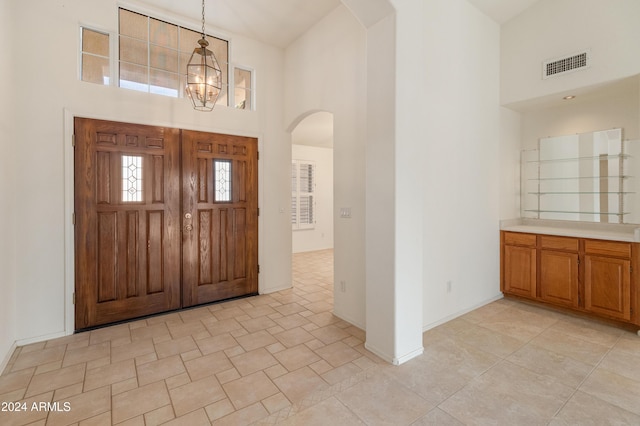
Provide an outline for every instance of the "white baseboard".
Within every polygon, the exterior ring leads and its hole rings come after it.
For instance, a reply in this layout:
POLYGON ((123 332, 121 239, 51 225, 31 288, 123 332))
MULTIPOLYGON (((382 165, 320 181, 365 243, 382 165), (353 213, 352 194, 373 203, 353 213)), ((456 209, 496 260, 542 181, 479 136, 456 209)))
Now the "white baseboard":
POLYGON ((16 342, 14 342, 0 364, 0 374, 2 374, 7 366, 11 358, 17 347, 17 346, 16 342))
POLYGON ((63 331, 61 332, 53 333, 51 334, 34 337, 33 338, 23 339, 16 341, 16 346, 23 346, 31 344, 58 338, 67 336, 73 334, 73 332, 69 333, 63 331))
POLYGON ((447 316, 439 320, 423 326, 423 332, 427 331, 452 320, 467 313, 479 308, 488 304, 504 298, 503 294, 499 292, 499 294, 489 299, 472 306, 468 308, 447 316))

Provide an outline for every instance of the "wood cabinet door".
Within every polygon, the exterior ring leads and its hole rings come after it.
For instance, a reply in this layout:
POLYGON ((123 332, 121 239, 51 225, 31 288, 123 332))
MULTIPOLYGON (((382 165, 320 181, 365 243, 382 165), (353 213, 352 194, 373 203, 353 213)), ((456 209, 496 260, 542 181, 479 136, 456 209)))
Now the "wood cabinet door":
POLYGON ((585 309, 592 312, 629 321, 631 316, 630 307, 631 294, 630 289, 630 260, 592 255, 585 255, 585 309))
POLYGON ((531 298, 536 298, 536 249, 534 248, 506 245, 504 245, 504 292, 531 298))
POLYGON ((76 283, 75 326, 76 330, 174 309, 180 308, 180 174, 179 131, 172 129, 75 118, 75 277, 76 283))
POLYGON ((257 186, 257 140, 252 138, 182 130, 183 198, 182 210, 183 232, 183 305, 189 306, 251 294, 256 294, 258 289, 257 238, 258 233, 257 226, 258 199, 257 186))
POLYGON ((572 307, 578 307, 578 254, 542 249, 540 253, 540 297, 544 300, 555 304, 572 307))

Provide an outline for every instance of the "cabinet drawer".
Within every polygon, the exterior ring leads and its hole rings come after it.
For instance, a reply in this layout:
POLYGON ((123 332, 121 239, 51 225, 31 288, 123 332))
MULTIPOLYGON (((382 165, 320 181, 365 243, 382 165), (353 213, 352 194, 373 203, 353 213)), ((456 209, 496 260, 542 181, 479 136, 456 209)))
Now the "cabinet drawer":
POLYGON ((594 254, 608 256, 627 258, 631 258, 631 244, 624 242, 618 242, 595 240, 585 240, 585 252, 588 254, 594 254))
POLYGON ((504 232, 504 243, 510 245, 515 245, 535 247, 536 245, 536 235, 534 234, 517 233, 511 232, 504 232))
POLYGON ((541 247, 546 249, 550 249, 568 251, 577 252, 579 248, 579 241, 577 238, 559 237, 554 236, 542 235, 541 238, 541 247))

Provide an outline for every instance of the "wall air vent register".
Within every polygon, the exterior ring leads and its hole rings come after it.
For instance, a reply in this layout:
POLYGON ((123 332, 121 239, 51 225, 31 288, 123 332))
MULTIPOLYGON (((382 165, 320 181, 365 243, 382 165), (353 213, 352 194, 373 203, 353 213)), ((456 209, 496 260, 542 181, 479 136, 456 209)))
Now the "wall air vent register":
POLYGON ((545 79, 559 75, 565 74, 571 72, 588 68, 590 65, 590 53, 589 49, 584 51, 560 58, 555 58, 544 62, 542 71, 543 73, 543 79, 545 79))

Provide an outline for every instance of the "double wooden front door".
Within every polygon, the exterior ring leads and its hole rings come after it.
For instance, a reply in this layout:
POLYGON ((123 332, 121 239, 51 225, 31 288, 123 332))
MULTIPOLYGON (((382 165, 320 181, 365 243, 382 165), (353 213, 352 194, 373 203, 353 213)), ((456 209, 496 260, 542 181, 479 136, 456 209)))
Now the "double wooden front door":
POLYGON ((75 129, 75 326, 77 330, 175 309, 256 293, 257 287, 257 141, 252 138, 76 118, 75 129))

